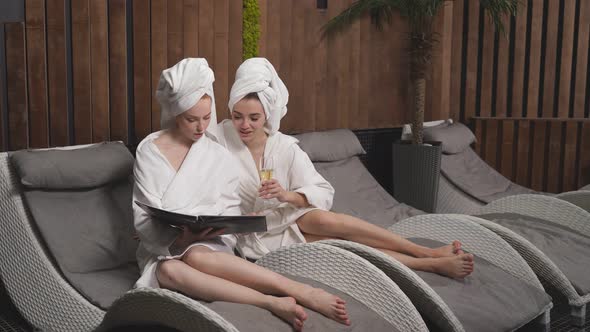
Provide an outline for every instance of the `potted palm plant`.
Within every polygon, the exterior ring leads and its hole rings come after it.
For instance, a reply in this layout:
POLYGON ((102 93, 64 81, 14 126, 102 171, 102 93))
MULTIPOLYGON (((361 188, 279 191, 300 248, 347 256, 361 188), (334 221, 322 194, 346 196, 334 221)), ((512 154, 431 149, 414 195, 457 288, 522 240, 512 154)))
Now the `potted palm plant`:
MULTIPOLYGON (((427 74, 430 68, 433 51, 433 46, 437 43, 436 33, 433 29, 434 19, 446 0, 358 0, 349 7, 326 23, 323 28, 323 37, 333 35, 348 28, 357 20, 365 15, 370 15, 372 23, 381 31, 385 23, 391 23, 394 11, 407 21, 409 28, 408 34, 409 42, 408 54, 410 62, 410 70, 413 94, 412 139, 411 145, 405 144, 396 149, 394 144, 394 194, 398 200, 430 212, 434 212, 438 185, 438 178, 440 171, 440 145, 429 144, 425 147, 423 140, 423 129, 427 74), (404 200, 401 196, 410 197, 404 200), (403 156, 395 155, 402 152, 403 156)), ((507 15, 515 15, 518 7, 519 0, 479 0, 483 8, 499 31, 503 31, 502 16, 507 15)))

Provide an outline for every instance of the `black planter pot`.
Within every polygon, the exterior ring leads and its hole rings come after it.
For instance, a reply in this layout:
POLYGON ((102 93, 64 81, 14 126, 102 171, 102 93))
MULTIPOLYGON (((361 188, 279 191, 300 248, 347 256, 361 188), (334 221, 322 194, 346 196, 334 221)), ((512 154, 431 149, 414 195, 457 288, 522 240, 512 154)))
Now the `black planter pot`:
POLYGON ((436 211, 436 206, 440 174, 441 154, 442 149, 441 142, 424 142, 430 145, 419 145, 411 144, 411 141, 400 141, 393 143, 393 187, 394 197, 399 201, 426 212, 433 213, 436 211))

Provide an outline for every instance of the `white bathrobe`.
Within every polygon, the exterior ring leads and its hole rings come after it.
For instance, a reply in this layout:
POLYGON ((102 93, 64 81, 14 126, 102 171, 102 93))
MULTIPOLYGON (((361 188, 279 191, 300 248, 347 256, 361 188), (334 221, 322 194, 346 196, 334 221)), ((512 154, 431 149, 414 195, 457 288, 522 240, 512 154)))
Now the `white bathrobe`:
POLYGON ((268 231, 263 233, 255 233, 238 236, 237 248, 245 256, 256 260, 269 252, 288 245, 305 242, 304 238, 296 223, 297 218, 314 209, 329 210, 332 205, 334 189, 315 169, 307 154, 300 149, 295 138, 277 132, 269 136, 267 140, 264 155, 267 161, 271 155, 273 162, 273 178, 277 180, 285 190, 298 192, 305 195, 311 207, 307 208, 299 208, 287 203, 281 203, 276 199, 263 199, 259 197, 260 179, 254 159, 246 146, 240 139, 230 119, 223 121, 218 128, 223 134, 220 139, 226 146, 231 153, 239 159, 240 175, 239 196, 241 200, 241 209, 244 214, 255 212, 266 215, 268 231))
MULTIPOLYGON (((239 199, 237 192, 239 181, 238 171, 235 166, 237 160, 225 149, 205 135, 193 144, 177 173, 153 142, 165 131, 159 131, 149 135, 138 146, 134 173, 135 179, 133 199, 166 210, 193 215, 240 215, 239 199)), ((140 240, 137 256, 142 275, 135 287, 160 287, 155 274, 158 261, 168 259, 181 257, 190 246, 180 252, 170 252, 169 248, 179 234, 179 230, 151 219, 140 207, 133 203, 134 221, 140 240)), ((236 239, 234 235, 223 235, 213 240, 198 242, 192 245, 204 245, 216 251, 225 251, 233 254, 236 239)))

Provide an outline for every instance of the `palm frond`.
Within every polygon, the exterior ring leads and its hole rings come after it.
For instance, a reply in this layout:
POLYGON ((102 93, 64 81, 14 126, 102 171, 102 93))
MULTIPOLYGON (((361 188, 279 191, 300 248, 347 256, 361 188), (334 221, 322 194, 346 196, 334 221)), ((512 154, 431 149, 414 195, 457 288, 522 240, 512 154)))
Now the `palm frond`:
POLYGON ((390 23, 392 14, 391 1, 385 0, 358 0, 338 15, 328 21, 322 28, 322 38, 338 33, 346 29, 362 16, 366 14, 370 15, 373 23, 381 30, 384 22, 390 23))
POLYGON ((521 0, 480 0, 480 5, 484 8, 486 13, 492 21, 497 30, 501 33, 505 33, 505 28, 502 20, 503 16, 516 16, 521 0))

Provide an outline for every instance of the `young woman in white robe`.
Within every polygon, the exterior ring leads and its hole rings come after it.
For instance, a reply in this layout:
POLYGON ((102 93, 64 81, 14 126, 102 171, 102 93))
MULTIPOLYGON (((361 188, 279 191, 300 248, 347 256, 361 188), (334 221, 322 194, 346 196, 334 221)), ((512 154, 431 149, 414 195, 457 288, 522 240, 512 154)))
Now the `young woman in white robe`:
POLYGON ((411 268, 458 278, 465 277, 473 271, 473 255, 464 253, 458 241, 442 247, 432 249, 415 244, 391 232, 352 216, 330 212, 332 204, 334 189, 315 169, 307 154, 298 147, 297 140, 278 131, 281 119, 287 112, 288 91, 270 62, 263 58, 253 58, 245 61, 236 71, 236 80, 231 89, 229 105, 231 120, 223 120, 220 128, 223 132, 223 144, 239 159, 241 167, 240 193, 242 213, 266 214, 269 232, 248 234, 238 237, 238 248, 245 256, 255 259, 277 248, 295 243, 308 242, 331 238, 345 239, 374 247, 395 258, 411 268), (261 181, 259 175, 260 165, 272 160, 272 180, 261 181))
MULTIPOLYGON (((217 130, 212 84, 214 80, 213 73, 204 59, 184 59, 173 67, 163 71, 156 95, 162 107, 162 130, 149 135, 139 144, 134 171, 135 181, 133 199, 160 208, 185 214, 240 215, 239 200, 237 193, 239 181, 235 158, 214 140, 217 130)), ((186 228, 179 230, 153 220, 137 205, 133 204, 134 222, 140 241, 137 256, 142 274, 135 287, 161 287, 181 292, 189 296, 208 301, 223 301, 250 304, 269 310, 292 325, 297 330, 301 329, 307 316, 303 308, 297 302, 344 324, 350 324, 343 300, 322 290, 292 280, 233 255, 235 240, 234 235, 222 235, 210 229, 195 234, 186 228), (284 298, 266 294, 280 295, 284 298)))

